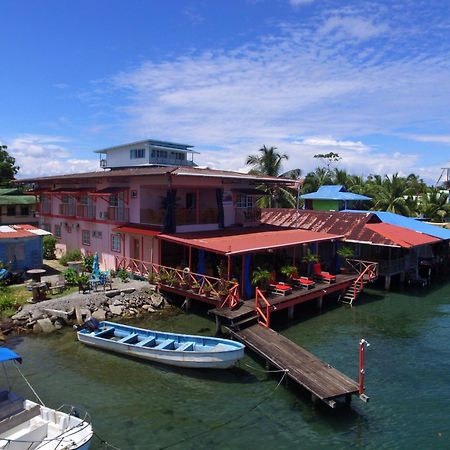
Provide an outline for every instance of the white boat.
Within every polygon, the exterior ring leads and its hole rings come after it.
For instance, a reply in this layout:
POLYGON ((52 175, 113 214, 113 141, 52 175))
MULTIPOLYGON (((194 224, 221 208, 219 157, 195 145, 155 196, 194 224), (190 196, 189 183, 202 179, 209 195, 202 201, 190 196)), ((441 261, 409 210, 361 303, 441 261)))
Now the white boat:
POLYGON ((143 359, 180 367, 199 368, 229 368, 244 356, 244 344, 226 339, 161 332, 138 328, 106 321, 100 322, 95 321, 93 326, 79 330, 77 334, 80 341, 91 346, 143 359))
MULTIPOLYGON (((0 390, 0 449, 11 450, 85 450, 89 449, 93 434, 93 430, 87 415, 81 419, 73 407, 65 406, 57 410, 45 406, 26 380, 39 402, 24 399, 8 389, 0 390)), ((0 350, 0 362, 5 366, 10 361, 16 364, 21 362, 21 358, 18 354, 3 346, 0 350)), ((23 378, 23 376, 17 365, 16 367, 23 378)))

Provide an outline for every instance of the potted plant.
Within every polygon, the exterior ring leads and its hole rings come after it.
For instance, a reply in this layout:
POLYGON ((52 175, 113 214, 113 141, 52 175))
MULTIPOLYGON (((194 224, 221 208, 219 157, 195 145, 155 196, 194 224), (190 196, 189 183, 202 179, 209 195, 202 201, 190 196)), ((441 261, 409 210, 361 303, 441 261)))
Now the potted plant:
POLYGON ((252 277, 251 281, 253 285, 257 286, 261 289, 259 290, 265 291, 272 276, 270 271, 267 270, 260 267, 259 267, 252 273, 252 277))
POLYGON ((344 247, 340 247, 337 251, 337 254, 344 260, 344 264, 341 268, 341 272, 346 273, 348 273, 350 269, 348 261, 348 259, 354 258, 355 254, 352 248, 347 246, 342 246, 344 247))
POLYGON ((212 288, 209 284, 205 284, 203 288, 203 292, 206 297, 210 297, 211 295, 212 288))
POLYGON ((292 275, 298 274, 297 273, 297 267, 292 265, 288 265, 281 267, 280 271, 288 280, 291 279, 292 275))
POLYGON ((201 285, 196 281, 191 284, 191 288, 194 293, 199 293, 200 289, 201 289, 201 285))
POLYGON ((303 256, 302 261, 307 264, 307 269, 308 277, 310 276, 311 270, 311 265, 319 262, 319 255, 312 253, 309 249, 306 254, 303 256))
POLYGON ((158 284, 159 280, 159 274, 155 272, 150 272, 148 275, 148 279, 149 283, 154 285, 158 284))

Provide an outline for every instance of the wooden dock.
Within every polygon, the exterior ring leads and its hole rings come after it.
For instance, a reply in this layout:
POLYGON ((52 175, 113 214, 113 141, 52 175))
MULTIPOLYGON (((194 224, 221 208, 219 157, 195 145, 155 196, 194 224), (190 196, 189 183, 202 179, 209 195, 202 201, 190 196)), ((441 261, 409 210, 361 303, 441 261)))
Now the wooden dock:
MULTIPOLYGON (((233 337, 242 342, 250 349, 264 358, 266 362, 280 370, 286 370, 288 378, 311 393, 313 401, 319 399, 332 408, 336 408, 338 399, 344 399, 348 405, 351 401, 352 395, 359 395, 359 387, 357 383, 301 347, 271 329, 258 325, 254 325, 242 330, 230 330, 233 337)), ((368 397, 363 394, 359 397, 364 401, 368 401, 368 397)))

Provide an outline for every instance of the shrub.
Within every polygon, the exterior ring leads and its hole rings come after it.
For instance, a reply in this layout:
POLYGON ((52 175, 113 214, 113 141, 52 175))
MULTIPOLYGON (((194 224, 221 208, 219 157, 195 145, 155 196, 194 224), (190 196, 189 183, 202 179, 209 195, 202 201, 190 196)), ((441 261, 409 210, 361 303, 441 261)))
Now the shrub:
POLYGON ((78 274, 76 270, 72 268, 69 268, 64 271, 64 277, 67 284, 71 285, 75 285, 77 284, 78 274))
POLYGON ((65 253, 60 259, 60 263, 65 266, 67 266, 68 261, 78 261, 82 260, 82 255, 80 250, 76 249, 77 250, 70 250, 65 253))
POLYGON ((16 303, 14 298, 9 291, 2 290, 0 293, 0 311, 3 311, 13 309, 16 303))
POLYGON ((127 282, 129 277, 129 275, 127 271, 123 269, 121 269, 117 271, 116 276, 119 277, 122 282, 127 282))
MULTIPOLYGON (((89 281, 90 278, 89 275, 85 274, 81 274, 83 275, 79 275, 76 279, 76 281, 79 285, 80 284, 86 285, 89 281)), ((70 270, 69 268, 68 270, 70 270)))
POLYGON ((56 237, 49 235, 47 235, 43 237, 43 257, 46 259, 55 259, 55 250, 57 241, 56 237))
POLYGON ((87 272, 92 272, 93 265, 94 259, 94 255, 89 253, 83 257, 83 270, 87 272))

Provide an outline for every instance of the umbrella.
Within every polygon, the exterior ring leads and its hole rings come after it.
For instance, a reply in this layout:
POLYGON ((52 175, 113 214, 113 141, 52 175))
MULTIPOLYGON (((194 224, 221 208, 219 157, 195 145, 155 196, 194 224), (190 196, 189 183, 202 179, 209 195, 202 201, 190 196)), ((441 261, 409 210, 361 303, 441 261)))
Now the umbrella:
POLYGON ((99 261, 99 257, 97 252, 96 252, 93 259, 92 270, 92 275, 94 279, 98 279, 100 275, 99 261))

